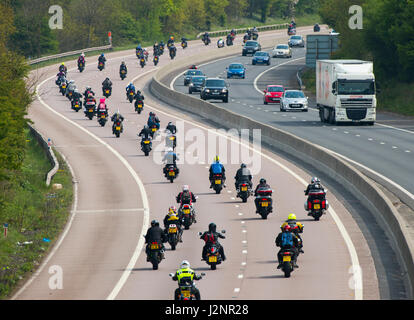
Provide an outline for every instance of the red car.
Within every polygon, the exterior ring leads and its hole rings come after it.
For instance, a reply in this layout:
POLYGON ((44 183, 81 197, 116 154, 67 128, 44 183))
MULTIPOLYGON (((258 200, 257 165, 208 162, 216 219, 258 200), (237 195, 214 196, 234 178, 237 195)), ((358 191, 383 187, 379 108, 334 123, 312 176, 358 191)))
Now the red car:
POLYGON ((268 85, 264 91, 264 99, 263 97, 264 104, 272 103, 276 103, 280 104, 281 102, 281 98, 284 92, 284 87, 280 85, 268 85))

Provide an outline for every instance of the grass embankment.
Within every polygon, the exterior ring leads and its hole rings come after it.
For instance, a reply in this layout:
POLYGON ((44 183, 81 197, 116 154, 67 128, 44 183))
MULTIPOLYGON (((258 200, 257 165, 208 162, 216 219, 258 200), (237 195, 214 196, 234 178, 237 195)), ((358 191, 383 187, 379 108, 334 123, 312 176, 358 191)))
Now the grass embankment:
MULTIPOLYGON (((388 83, 381 83, 381 92, 377 96, 377 111, 385 111, 399 114, 407 116, 414 116, 414 83, 386 82, 388 83)), ((302 81, 306 91, 316 96, 316 78, 315 69, 305 68, 301 75, 302 81)))
MULTIPOLYGON (((222 26, 214 25, 209 32, 221 30, 232 29, 247 28, 255 26, 257 27, 265 25, 281 24, 290 22, 290 19, 274 18, 269 17, 265 23, 260 22, 258 15, 251 19, 245 18, 235 21, 231 21, 222 26)), ((85 53, 86 57, 96 56, 104 52, 112 52, 135 49, 138 43, 131 43, 129 44, 125 44, 118 46, 114 46, 112 50, 94 51, 85 53)), ((295 18, 298 27, 312 25, 320 21, 319 15, 303 15, 295 18)), ((39 63, 31 66, 32 69, 36 69, 62 62, 71 61, 77 59, 80 55, 73 55, 67 57, 55 59, 39 63)), ((182 36, 186 37, 189 40, 197 40, 196 36, 201 32, 195 29, 190 31, 179 36, 175 36, 176 42, 180 42, 182 36)), ((145 41, 141 42, 141 46, 151 48, 156 40, 153 41, 145 41)), ((169 35, 165 35, 165 40, 164 41, 166 44, 169 35)), ((162 39, 155 39, 159 42, 162 39)))
POLYGON ((60 155, 55 152, 59 162, 60 168, 54 177, 50 187, 46 187, 45 178, 47 173, 51 168, 51 164, 36 139, 27 128, 26 133, 27 141, 26 154, 21 173, 15 175, 8 187, 2 184, 0 191, 7 196, 6 204, 0 210, 0 220, 2 224, 8 223, 7 239, 2 233, 0 240, 0 299, 7 298, 14 290, 19 280, 31 275, 32 271, 38 266, 63 229, 69 215, 73 194, 71 173, 60 155), (62 184, 63 188, 59 190, 52 190, 53 183, 62 184))

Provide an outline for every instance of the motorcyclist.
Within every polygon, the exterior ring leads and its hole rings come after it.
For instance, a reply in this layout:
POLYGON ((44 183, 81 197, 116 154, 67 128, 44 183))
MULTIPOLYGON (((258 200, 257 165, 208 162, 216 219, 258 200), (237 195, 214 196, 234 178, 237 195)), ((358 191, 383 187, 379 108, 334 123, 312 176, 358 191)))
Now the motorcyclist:
POLYGON ((176 134, 177 130, 175 125, 171 122, 169 122, 166 128, 166 130, 170 131, 170 133, 175 134, 176 134))
POLYGON ((60 72, 57 74, 57 78, 55 82, 56 84, 56 85, 60 86, 60 84, 66 81, 66 77, 64 72, 60 72))
POLYGON ((325 194, 326 194, 325 190, 322 186, 319 179, 320 178, 314 177, 311 179, 311 183, 308 185, 306 190, 305 191, 305 195, 308 196, 308 201, 312 201, 313 198, 312 195, 309 195, 310 192, 321 192, 325 194))
POLYGON ((158 117, 157 117, 155 113, 151 112, 150 111, 149 117, 147 123, 147 124, 150 128, 154 125, 156 125, 156 126, 159 131, 160 125, 160 121, 158 117))
POLYGON ((129 92, 130 93, 132 91, 134 95, 134 98, 136 94, 135 91, 135 87, 133 83, 131 81, 126 88, 126 96, 128 101, 129 92))
POLYGON ((153 55, 158 57, 160 48, 158 42, 156 41, 153 46, 153 55))
POLYGON ((213 244, 217 245, 217 247, 221 256, 223 261, 227 260, 226 259, 223 246, 219 243, 218 238, 226 239, 225 238, 220 232, 216 232, 216 224, 214 223, 210 223, 208 227, 208 231, 205 232, 201 235, 200 239, 204 240, 205 242, 202 253, 202 260, 206 260, 206 255, 208 250, 213 244))
POLYGON ((245 42, 250 39, 250 37, 247 32, 243 37, 244 42, 245 42))
POLYGON ((163 41, 161 41, 159 46, 160 48, 160 54, 161 56, 164 50, 165 46, 165 45, 163 41))
POLYGON ((154 65, 156 65, 159 61, 159 52, 158 50, 156 54, 154 54, 153 61, 154 65))
POLYGON ((85 101, 84 102, 83 109, 86 117, 88 113, 88 112, 86 108, 88 100, 89 102, 93 102, 94 108, 94 114, 96 111, 96 99, 94 97, 93 92, 91 89, 90 91, 86 90, 87 92, 88 93, 84 94, 85 101))
POLYGON ((149 246, 151 242, 156 242, 160 245, 161 249, 160 251, 162 259, 164 259, 165 258, 164 253, 164 247, 163 243, 167 242, 167 238, 162 228, 160 228, 159 223, 156 219, 151 221, 151 226, 147 231, 146 235, 145 236, 145 242, 147 245, 146 247, 147 261, 149 261, 150 247, 151 246, 149 246))
MULTIPOLYGON (((259 211, 259 200, 260 198, 258 190, 267 190, 271 189, 270 185, 267 184, 266 179, 262 178, 261 177, 260 181, 255 190, 254 196, 256 197, 255 201, 256 209, 256 213, 260 212, 259 211)), ((269 203, 270 201, 269 208, 269 212, 273 212, 272 204, 273 202, 271 197, 269 197, 269 203)))
POLYGON ((104 113, 107 118, 108 116, 108 108, 105 101, 105 98, 101 98, 100 101, 100 102, 97 108, 97 114, 104 113))
POLYGON ((85 55, 83 52, 79 57, 77 62, 78 66, 82 63, 85 67, 85 55))
POLYGON ((112 82, 107 76, 106 79, 102 82, 103 90, 104 91, 106 89, 110 89, 111 91, 112 87, 112 82))
MULTIPOLYGON (((201 300, 200 293, 198 289, 192 284, 194 280, 199 280, 203 277, 201 275, 197 275, 190 267, 190 263, 186 260, 183 260, 180 266, 180 269, 177 270, 175 274, 172 278, 174 281, 178 281, 179 287, 180 285, 191 284, 192 286, 192 292, 194 293, 196 300, 201 300)), ((174 299, 178 301, 180 293, 180 288, 176 288, 174 295, 174 299)))
POLYGON ((289 250, 293 252, 293 258, 292 256, 293 266, 297 268, 298 268, 298 266, 296 262, 298 253, 297 254, 298 240, 292 233, 291 226, 287 225, 283 227, 283 231, 279 233, 275 241, 276 245, 276 246, 281 248, 278 253, 278 260, 279 264, 276 269, 280 269, 282 266, 282 254, 285 250, 289 250))
POLYGON ((143 55, 146 61, 148 61, 149 52, 148 52, 146 48, 144 48, 143 51, 143 55))
POLYGON ((177 143, 176 139, 176 135, 172 133, 172 132, 167 129, 166 128, 165 133, 166 133, 165 142, 166 147, 170 147, 174 149, 176 148, 176 143, 177 143))
POLYGON ((197 69, 197 66, 194 64, 190 66, 189 69, 197 69))
POLYGON ((210 33, 206 32, 203 34, 202 40, 204 43, 206 39, 209 40, 209 34, 210 33))
POLYGON ((174 45, 174 37, 172 36, 171 35, 167 42, 167 47, 170 47, 174 45))
POLYGON ((105 66, 106 59, 104 55, 104 53, 103 53, 99 56, 98 61, 98 65, 101 61, 105 66))
POLYGON ((142 55, 143 51, 141 45, 139 44, 136 48, 136 54, 138 57, 142 55))
POLYGON ((144 140, 150 140, 150 147, 152 147, 151 134, 151 129, 147 126, 149 125, 144 125, 143 129, 141 130, 139 134, 137 134, 138 137, 142 137, 141 143, 141 147, 145 146, 144 145, 144 140))
POLYGON ((74 102, 74 101, 78 101, 80 106, 82 105, 82 100, 81 102, 82 94, 77 90, 79 89, 75 89, 72 95, 72 106, 74 102))
POLYGON ((183 231, 182 226, 182 221, 180 217, 178 216, 176 207, 175 206, 171 206, 168 213, 164 219, 164 225, 165 229, 164 231, 167 235, 168 233, 168 229, 170 224, 174 224, 177 226, 178 230, 178 234, 179 238, 178 237, 179 242, 183 242, 182 239, 182 235, 183 231))
POLYGON ((229 33, 226 38, 226 40, 228 44, 232 44, 233 41, 233 37, 231 33, 229 33))
POLYGON ((219 48, 224 47, 224 42, 222 38, 220 38, 217 42, 218 49, 219 48))
POLYGON ((318 23, 317 22, 314 26, 314 31, 318 32, 319 30, 320 32, 320 27, 318 23))
POLYGON ((119 122, 120 122, 121 132, 123 132, 123 124, 124 118, 119 112, 119 108, 118 111, 112 115, 111 120, 113 122, 112 131, 113 135, 115 132, 115 127, 117 126, 116 123, 119 122))
POLYGON ((213 188, 214 182, 214 178, 213 178, 215 174, 222 174, 223 187, 226 187, 225 183, 226 179, 225 170, 224 165, 220 163, 219 158, 220 157, 216 155, 215 159, 214 157, 214 161, 211 165, 209 169, 209 174, 210 188, 213 188))
POLYGON ((125 63, 125 61, 122 61, 120 66, 120 70, 119 73, 120 71, 120 75, 122 71, 125 70, 125 76, 127 73, 127 67, 125 63))
POLYGON ((184 43, 186 47, 187 45, 187 39, 184 37, 181 38, 181 43, 183 44, 184 43))
POLYGON ((66 77, 67 72, 67 68, 64 64, 64 63, 63 61, 59 67, 59 72, 63 72, 65 75, 66 77))
POLYGON ((87 86, 83 95, 85 99, 87 99, 89 95, 89 93, 91 93, 93 97, 95 94, 92 90, 90 86, 87 86))
POLYGON ((73 93, 76 88, 76 85, 74 80, 70 80, 67 85, 65 94, 69 99, 69 93, 71 92, 73 97, 73 93))
POLYGON ((242 163, 241 166, 236 173, 235 180, 235 188, 237 189, 240 183, 244 182, 248 182, 251 189, 252 187, 252 176, 250 171, 246 166, 246 164, 242 163))
POLYGON ((187 185, 183 185, 182 190, 176 197, 177 204, 178 203, 180 203, 180 208, 185 204, 193 205, 191 204, 194 202, 196 202, 196 196, 189 190, 189 186, 187 185))
POLYGON ((166 162, 166 164, 163 170, 164 175, 167 176, 167 168, 172 165, 173 165, 176 170, 177 175, 179 174, 179 170, 176 164, 176 161, 179 160, 178 155, 174 152, 172 148, 167 148, 166 153, 163 158, 162 161, 162 162, 166 162))
POLYGON ((293 233, 297 236, 299 240, 299 244, 298 246, 299 252, 304 253, 303 248, 302 250, 303 244, 301 236, 300 238, 300 233, 303 233, 303 229, 304 227, 302 223, 296 221, 296 215, 292 213, 291 212, 288 216, 287 220, 281 225, 281 229, 283 232, 283 228, 287 225, 289 225, 290 226, 293 233))

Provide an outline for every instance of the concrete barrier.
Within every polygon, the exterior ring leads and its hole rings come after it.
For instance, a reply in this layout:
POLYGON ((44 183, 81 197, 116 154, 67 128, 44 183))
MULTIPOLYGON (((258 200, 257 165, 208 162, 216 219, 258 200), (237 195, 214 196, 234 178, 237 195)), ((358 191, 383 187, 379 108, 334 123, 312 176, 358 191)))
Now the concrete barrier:
MULTIPOLYGON (((400 261, 408 276, 409 282, 409 294, 413 296, 414 270, 414 243, 413 238, 410 234, 410 227, 404 221, 391 202, 379 188, 359 171, 340 158, 307 141, 282 130, 264 124, 256 121, 195 97, 171 90, 167 81, 187 68, 190 60, 192 64, 199 64, 239 53, 241 53, 241 48, 227 47, 213 53, 209 51, 204 54, 180 60, 160 69, 153 78, 150 85, 150 89, 153 94, 163 101, 185 111, 203 117, 216 124, 221 128, 235 129, 250 128, 261 129, 262 141, 266 144, 302 160, 307 163, 317 164, 331 176, 341 182, 350 192, 357 192, 357 197, 362 201, 366 201, 368 206, 378 213, 379 221, 383 228, 389 232, 395 242, 391 245, 398 254, 402 261, 400 261)), ((262 47, 270 46, 270 40, 265 42, 262 47)), ((273 39, 272 45, 276 44, 273 39)))
POLYGON ((49 186, 53 177, 57 172, 59 168, 59 163, 54 153, 52 148, 49 145, 47 141, 34 127, 29 124, 29 128, 34 137, 36 138, 40 145, 44 150, 45 151, 48 158, 53 167, 47 174, 46 177, 46 185, 49 186))

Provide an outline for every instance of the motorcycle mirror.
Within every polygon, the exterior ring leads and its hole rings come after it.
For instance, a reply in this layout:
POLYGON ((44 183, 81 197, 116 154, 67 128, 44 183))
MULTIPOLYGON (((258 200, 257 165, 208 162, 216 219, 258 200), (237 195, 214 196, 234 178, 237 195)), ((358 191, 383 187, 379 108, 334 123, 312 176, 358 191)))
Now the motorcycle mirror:
POLYGON ((169 273, 169 276, 172 277, 175 275, 173 273, 169 273))
POLYGON ((205 276, 206 274, 205 273, 201 273, 201 276, 205 276))
POLYGON ((198 199, 200 197, 196 196, 195 199, 198 199))
POLYGON ((197 232, 199 233, 197 234, 201 236, 203 234, 201 232, 197 232))
POLYGON ((224 230, 220 231, 223 233, 226 233, 226 231, 224 230))

